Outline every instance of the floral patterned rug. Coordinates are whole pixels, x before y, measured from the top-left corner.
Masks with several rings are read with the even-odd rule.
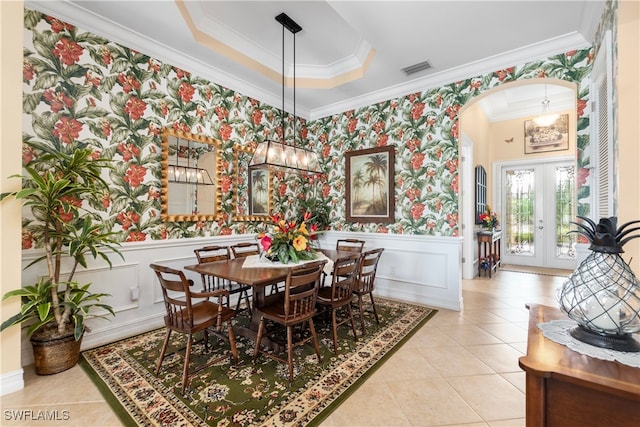
[[[318,317],[314,322],[321,341],[322,363],[318,363],[312,346],[306,345],[295,350],[295,379],[289,384],[287,365],[261,356],[254,365],[252,358],[254,348],[251,340],[238,336],[239,364],[233,365],[230,358],[194,374],[184,396],[180,391],[183,358],[176,354],[166,357],[158,377],[153,373],[165,333],[163,328],[83,352],[80,362],[125,425],[216,426],[244,426],[251,425],[272,426],[317,425],[421,326],[438,311],[429,308],[377,298],[376,303],[380,317],[380,325],[376,324],[371,312],[365,316],[367,334],[362,336],[357,317],[358,342],[354,342],[350,329],[344,325],[339,328],[339,352],[334,354],[330,322]],[[205,352],[201,341],[192,347],[192,365],[204,363],[220,351],[228,351],[228,345],[210,336],[209,352]],[[184,347],[185,339],[174,332],[168,353]],[[243,317],[237,316],[238,322],[243,322]]]

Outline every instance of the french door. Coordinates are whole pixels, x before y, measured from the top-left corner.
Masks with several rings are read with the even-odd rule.
[[[499,165],[500,211],[502,234],[502,263],[574,270],[576,266],[575,235],[566,233],[576,227],[569,223],[576,220],[575,167],[572,160],[537,163],[525,162]]]

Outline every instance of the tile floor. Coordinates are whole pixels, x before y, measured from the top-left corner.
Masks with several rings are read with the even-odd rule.
[[[528,314],[525,303],[538,303],[556,306],[555,291],[565,279],[556,276],[500,271],[491,278],[463,280],[464,309],[460,312],[441,310],[323,422],[322,426],[525,426],[524,374],[518,366],[518,358],[526,352]],[[36,376],[29,367],[25,368],[25,389],[2,397],[2,426],[121,426],[98,391],[78,366],[70,370],[53,376]],[[39,410],[57,411],[59,421],[16,421],[11,418],[12,410],[28,409],[35,414]]]

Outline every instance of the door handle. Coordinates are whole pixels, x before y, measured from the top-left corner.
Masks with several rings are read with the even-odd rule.
[[[539,228],[537,229],[541,229],[541,230],[545,227],[541,225],[537,227]]]

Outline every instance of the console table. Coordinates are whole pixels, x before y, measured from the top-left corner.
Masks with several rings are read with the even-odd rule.
[[[519,359],[519,365],[526,373],[526,427],[596,427],[608,426],[623,427],[640,426],[640,369],[619,363],[592,358],[574,351],[563,345],[545,338],[536,325],[551,320],[568,318],[559,309],[541,305],[528,304],[529,316],[527,354]]]
[[[483,259],[487,260],[489,264],[488,273],[490,279],[491,277],[491,273],[499,268],[501,262],[500,249],[501,231],[481,231],[477,233],[478,251],[478,276],[481,276],[482,270],[482,263]]]

